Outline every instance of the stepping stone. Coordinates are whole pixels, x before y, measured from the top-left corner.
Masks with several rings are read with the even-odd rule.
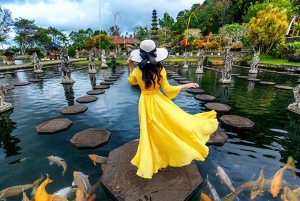
[[[85,112],[88,108],[87,106],[83,105],[71,105],[73,106],[68,106],[63,108],[60,112],[65,115],[72,115],[79,114]]]
[[[246,76],[236,76],[239,78],[243,78],[248,79],[250,77]]]
[[[48,75],[46,76],[39,77],[42,79],[49,79],[53,77]]]
[[[2,85],[4,89],[5,88],[7,90],[11,90],[15,88],[15,86],[10,84],[6,85]]]
[[[186,84],[191,82],[189,81],[185,81],[187,80],[183,81],[179,81],[180,84]]]
[[[205,106],[206,108],[217,111],[218,112],[228,112],[231,108],[231,107],[225,104],[215,102],[213,103],[206,103]]]
[[[73,146],[74,146],[78,149],[92,149],[97,148],[107,143],[110,137],[110,132],[102,128],[91,128],[84,130],[75,134],[71,139],[70,141]]]
[[[246,80],[250,81],[257,82],[261,81],[261,79],[253,78],[249,78]]]
[[[30,82],[21,82],[17,83],[14,83],[14,86],[23,86],[31,84]]]
[[[8,72],[4,72],[4,74],[15,74],[15,72],[13,71],[6,71]]]
[[[103,80],[105,81],[109,81],[107,82],[113,81],[117,81],[117,79],[113,78],[107,78],[105,79]]]
[[[58,119],[53,119],[42,123],[37,126],[36,127],[37,132],[40,134],[51,134],[66,130],[72,125],[72,121],[67,118],[56,118]]]
[[[167,167],[162,169],[157,173],[153,175],[152,179],[145,179],[136,175],[137,169],[134,165],[131,164],[131,160],[135,154],[138,146],[138,141],[134,140],[120,147],[110,151],[107,161],[100,180],[102,187],[113,200],[130,200],[134,201],[143,200],[150,200],[154,201],[159,200],[187,200],[195,194],[200,188],[203,180],[194,161],[190,164],[182,167]]]
[[[117,74],[122,74],[126,72],[124,70],[120,70],[114,73]]]
[[[187,79],[183,77],[177,77],[175,78],[174,79],[174,80],[178,81],[182,81]]]
[[[205,90],[198,88],[191,88],[187,90],[188,93],[197,94],[201,94],[205,93]]]
[[[260,80],[259,84],[271,85],[275,85],[276,83],[273,82],[261,81]]]
[[[204,94],[197,94],[193,96],[195,97],[195,99],[203,101],[211,101],[215,100],[215,97],[210,95]]]
[[[173,79],[178,78],[182,78],[182,76],[178,75],[171,75],[171,76]]]
[[[91,90],[87,92],[86,93],[90,95],[96,95],[105,93],[105,91],[101,89],[97,89],[95,90]]]
[[[207,146],[212,145],[221,146],[219,145],[224,145],[224,144],[228,138],[228,137],[223,131],[219,130],[218,130],[212,134],[206,144]]]
[[[80,103],[86,103],[93,102],[99,99],[95,96],[83,96],[85,97],[81,97],[75,100]]]
[[[223,124],[228,126],[231,127],[239,129],[250,129],[254,126],[254,122],[247,118],[235,115],[222,115],[224,116],[220,117],[220,120]]]
[[[108,85],[98,85],[93,88],[95,89],[107,89],[111,87]]]
[[[111,75],[113,76],[109,76],[109,78],[116,79],[116,80],[121,77],[119,76],[113,75],[115,76]]]
[[[100,82],[100,85],[110,85],[114,83],[115,82],[102,81],[104,82]]]
[[[273,87],[280,89],[288,90],[292,90],[295,88],[293,87],[280,85],[276,85]]]
[[[62,76],[61,75],[61,74],[53,74],[52,77]]]
[[[31,82],[39,82],[43,80],[41,79],[31,79],[27,81]]]
[[[0,78],[5,78],[5,76],[4,75],[0,75]]]
[[[120,77],[124,74],[113,73],[115,74],[112,74],[112,76],[116,76]]]

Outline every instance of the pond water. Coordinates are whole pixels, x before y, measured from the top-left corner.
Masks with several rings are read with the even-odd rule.
[[[32,61],[30,59],[27,59],[23,60],[15,60],[15,64],[17,65],[18,64],[30,63]],[[0,67],[3,66],[5,66],[4,61],[1,61],[0,59]]]
[[[96,154],[102,156],[108,156],[109,152],[139,137],[139,129],[137,111],[137,104],[140,93],[139,88],[130,86],[127,82],[128,66],[119,66],[114,68],[98,69],[95,76],[89,75],[87,69],[72,71],[72,77],[76,82],[70,87],[60,84],[61,80],[60,76],[23,86],[18,86],[7,92],[6,101],[13,104],[14,110],[1,114],[0,129],[1,144],[0,149],[0,190],[13,186],[32,183],[42,175],[48,173],[53,182],[47,185],[46,189],[49,195],[72,184],[74,171],[80,171],[89,176],[90,184],[95,184],[103,173],[99,164],[95,166],[92,161],[88,158],[88,154]],[[204,181],[200,190],[191,200],[199,201],[201,192],[210,195],[205,181],[207,176],[221,198],[231,193],[216,175],[218,166],[222,167],[230,179],[234,187],[237,188],[246,182],[256,180],[260,171],[264,166],[264,177],[269,180],[278,170],[286,164],[288,156],[293,156],[295,160],[300,161],[299,145],[300,117],[285,110],[287,106],[294,101],[292,90],[286,90],[278,89],[273,86],[250,82],[243,78],[232,76],[232,84],[219,84],[221,74],[215,70],[205,69],[203,75],[195,74],[196,68],[169,67],[165,69],[177,72],[193,82],[198,82],[200,86],[208,94],[216,97],[216,102],[228,104],[231,108],[230,113],[218,113],[218,118],[225,114],[237,115],[246,117],[255,122],[253,129],[249,130],[234,130],[227,128],[220,123],[220,129],[228,135],[228,139],[223,146],[209,146],[210,153],[205,162],[196,162],[202,177]],[[98,95],[98,101],[84,104],[89,107],[85,113],[74,115],[64,115],[59,111],[66,106],[77,104],[76,99],[83,96],[106,77],[119,70],[124,70],[125,72],[104,94]],[[105,145],[93,150],[78,150],[69,143],[74,134],[89,128],[104,128],[111,133],[110,141]],[[68,130],[51,135],[39,135],[35,127],[41,123],[54,118],[68,118],[74,123]],[[197,100],[184,89],[173,101],[188,113],[193,114],[209,110],[204,107],[205,102]],[[257,78],[282,85],[295,87],[299,76],[266,72],[259,72]],[[30,71],[19,70],[15,74],[5,74],[5,78],[0,79],[0,84],[21,82],[25,82],[37,76]],[[290,171],[285,170],[282,178],[295,187],[300,187],[299,169],[295,168],[295,175]],[[50,166],[46,156],[55,155],[65,159],[68,166],[65,175],[61,175],[63,169],[54,164]],[[266,189],[263,195],[256,196],[255,200],[281,200],[279,196],[274,198]],[[97,200],[108,201],[112,199],[99,187],[96,192]],[[245,189],[239,195],[239,200],[245,201],[250,200],[250,190]],[[248,75],[249,69],[234,67],[232,72],[242,75]],[[57,72],[57,68],[48,67],[44,69],[45,74],[52,74]],[[19,196],[9,197],[8,201],[18,201],[22,199],[21,193]],[[173,85],[179,84],[169,76],[169,82]],[[30,195],[31,190],[27,190],[27,195]],[[216,70],[221,66],[214,66]]]

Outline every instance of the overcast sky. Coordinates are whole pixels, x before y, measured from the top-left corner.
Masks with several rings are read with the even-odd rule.
[[[132,32],[132,28],[136,26],[141,26],[143,27],[147,25],[151,27],[152,12],[155,8],[158,18],[162,18],[164,13],[166,12],[176,20],[177,15],[180,11],[191,8],[193,4],[198,3],[202,4],[204,0],[0,0],[2,8],[10,9],[13,19],[21,17],[30,20],[35,20],[35,24],[40,27],[47,28],[50,26],[54,27],[59,30],[64,30],[68,33],[82,29],[91,28],[93,31],[101,29],[106,31],[114,25],[114,20],[119,28],[124,36],[126,32]]]

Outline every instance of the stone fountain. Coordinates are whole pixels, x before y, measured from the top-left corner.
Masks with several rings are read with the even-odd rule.
[[[222,69],[222,78],[218,81],[221,83],[231,83],[231,76],[233,61],[233,53],[229,51],[229,48],[228,48],[226,53],[225,54],[225,60],[224,65]]]
[[[260,58],[259,59],[260,52],[258,51],[259,52],[255,52],[254,55],[253,60],[252,58],[253,63],[252,61],[251,67],[249,71],[249,73],[256,74],[258,73],[258,65]]]
[[[188,53],[186,52],[184,52],[184,63],[183,68],[188,68]]]
[[[61,53],[61,63],[62,79],[62,84],[73,84],[75,82],[71,77],[71,71],[70,66],[69,68],[70,62],[68,61],[68,57],[67,50],[64,46],[64,48],[62,48]]]
[[[108,67],[106,63],[106,60],[105,51],[103,48],[101,58],[101,67]]]
[[[198,55],[198,59],[197,68],[195,72],[197,74],[202,74],[203,72],[203,65],[205,58],[205,53],[203,49],[202,49],[196,54]]]
[[[88,69],[88,73],[93,74],[97,73],[96,69],[95,68],[94,59],[92,51],[90,51],[89,54],[89,60]]]
[[[39,62],[38,56],[36,52],[34,52],[33,55],[34,71],[34,73],[42,73],[43,71],[41,68],[41,66]]]
[[[1,84],[0,86],[0,113],[2,113],[9,110],[13,109],[13,107],[11,103],[8,103],[4,101],[5,95],[6,97],[6,91],[7,91]]]

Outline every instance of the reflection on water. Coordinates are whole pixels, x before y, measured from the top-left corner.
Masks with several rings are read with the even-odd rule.
[[[0,127],[1,144],[0,151],[0,190],[11,186],[30,183],[48,172],[53,182],[47,186],[47,192],[52,193],[71,185],[73,178],[73,171],[81,171],[89,176],[90,183],[95,184],[102,175],[101,167],[93,165],[87,154],[95,154],[107,157],[110,151],[126,143],[139,137],[139,129],[137,111],[137,104],[140,93],[139,87],[132,87],[127,83],[128,67],[117,65],[112,68],[104,69],[97,69],[97,74],[88,74],[87,69],[79,70],[72,72],[72,77],[76,82],[71,85],[62,85],[60,76],[23,86],[19,86],[7,93],[6,101],[13,104],[14,110],[1,114]],[[299,138],[300,126],[299,117],[286,111],[287,106],[294,101],[292,91],[279,89],[256,82],[249,87],[250,82],[243,78],[232,77],[232,84],[219,84],[221,74],[215,70],[204,69],[204,74],[195,74],[196,68],[183,69],[179,66],[171,66],[166,70],[173,70],[184,76],[191,82],[197,82],[206,93],[215,96],[217,102],[225,103],[231,107],[229,114],[244,116],[256,122],[252,130],[236,130],[227,128],[220,123],[220,129],[228,135],[228,139],[223,146],[210,146],[210,152],[205,162],[196,162],[204,182],[200,190],[191,200],[199,201],[201,192],[209,195],[209,190],[205,181],[207,176],[221,198],[229,194],[229,190],[216,174],[218,166],[222,167],[236,189],[244,184],[244,186],[256,180],[263,166],[264,168],[264,176],[270,185],[270,180],[277,171],[286,164],[289,156],[293,156],[296,161],[300,161]],[[89,109],[84,113],[76,115],[64,115],[60,113],[61,109],[67,106],[74,105],[74,100],[82,96],[86,96],[86,92],[118,70],[125,70],[124,74],[107,89],[104,94],[97,95],[98,100],[94,102],[85,104]],[[112,133],[108,144],[94,150],[77,150],[69,143],[74,134],[88,128],[104,128]],[[69,118],[73,123],[69,129],[53,135],[38,135],[35,127],[41,123],[54,118]],[[184,89],[173,101],[184,110],[191,114],[207,110],[204,106],[206,102],[197,100]],[[5,75],[5,79],[0,79],[0,84],[19,82],[59,72],[59,68],[55,65],[45,69],[41,76],[29,71],[18,72],[14,75]],[[296,86],[298,76],[261,72],[255,78],[292,87]],[[61,169],[56,166],[50,166],[46,156],[55,155],[62,157],[68,163],[68,168],[64,177],[61,176]],[[295,175],[290,171],[283,171],[283,179],[293,188],[300,186],[299,180],[300,172],[298,168],[294,168]],[[254,199],[262,201],[271,200],[279,201],[283,190],[280,191],[279,196],[273,197],[265,186],[264,195],[259,195]],[[250,201],[251,188],[242,190],[238,196],[241,201]],[[101,187],[96,190],[97,200],[111,200]],[[248,69],[234,67],[232,72],[243,76],[248,75]],[[8,198],[9,201],[21,201],[21,195]],[[179,84],[169,76],[169,82],[174,85]],[[218,118],[224,114],[218,113]]]

